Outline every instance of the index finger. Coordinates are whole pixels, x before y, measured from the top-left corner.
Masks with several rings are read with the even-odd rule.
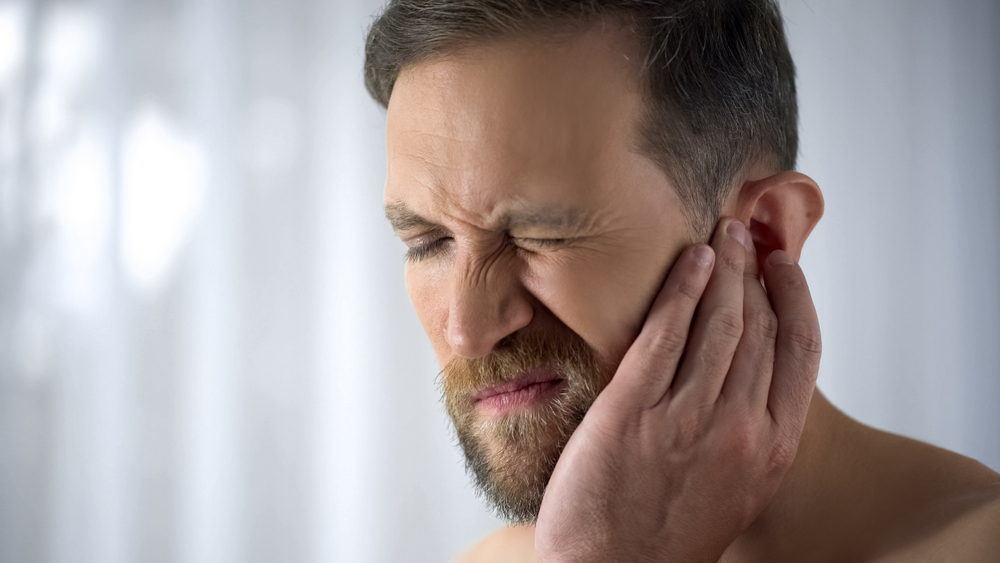
[[[623,358],[614,377],[602,394],[629,403],[634,408],[651,408],[657,404],[670,387],[686,345],[691,324],[696,309],[710,277],[714,264],[715,255],[711,247],[704,244],[695,244],[684,250],[671,269],[648,314],[640,333]]]
[[[786,252],[780,249],[773,252],[765,262],[764,275],[768,296],[778,320],[778,329],[775,350],[774,369],[768,399],[768,408],[773,418],[780,427],[801,429],[810,404],[818,373],[822,345],[819,324],[809,289],[800,267],[794,263]]]

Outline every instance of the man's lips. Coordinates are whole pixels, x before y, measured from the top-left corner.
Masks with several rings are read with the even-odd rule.
[[[481,389],[472,395],[473,403],[479,407],[483,407],[498,414],[518,408],[526,408],[536,401],[546,398],[560,388],[565,380],[560,375],[550,368],[541,368],[527,371],[513,380]]]

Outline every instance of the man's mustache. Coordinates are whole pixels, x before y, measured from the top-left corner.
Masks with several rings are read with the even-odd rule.
[[[564,325],[560,330],[553,332],[515,333],[505,339],[489,355],[479,358],[452,358],[441,371],[440,380],[446,401],[450,403],[464,403],[471,400],[472,395],[483,388],[508,382],[530,370],[550,367],[572,384],[581,385],[594,385],[600,383],[593,380],[600,370],[597,354],[581,337]]]

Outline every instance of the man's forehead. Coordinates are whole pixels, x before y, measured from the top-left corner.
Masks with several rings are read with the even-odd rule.
[[[389,121],[404,115],[408,125],[446,127],[454,139],[461,141],[477,141],[475,134],[488,135],[511,128],[521,128],[519,121],[540,118],[544,124],[560,119],[566,122],[579,121],[579,117],[618,117],[617,112],[632,112],[628,102],[638,102],[642,98],[641,66],[631,42],[622,40],[620,31],[593,29],[556,41],[543,38],[512,38],[464,47],[405,67],[397,77],[388,106]]]
[[[484,45],[408,68],[399,77],[389,104],[387,134],[389,173],[386,188],[386,203],[410,200],[416,191],[480,215],[492,213],[492,222],[504,221],[503,214],[515,212],[519,201],[531,202],[533,221],[568,217],[557,205],[586,195],[604,171],[634,149],[632,130],[642,98],[638,91],[638,73],[620,41],[597,31],[541,49],[537,42],[514,40],[501,44]]]

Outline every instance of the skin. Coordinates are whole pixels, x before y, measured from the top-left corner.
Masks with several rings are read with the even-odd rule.
[[[388,109],[388,176],[385,193],[386,205],[404,203],[410,210],[445,228],[396,230],[409,247],[449,232],[452,240],[446,256],[407,265],[407,289],[442,366],[454,354],[472,358],[487,355],[499,339],[519,329],[557,317],[605,357],[620,358],[634,338],[670,264],[694,238],[679,210],[677,197],[653,162],[629,150],[630,117],[638,108],[639,94],[626,88],[627,68],[605,58],[604,73],[558,75],[563,104],[555,108],[538,97],[530,79],[506,82],[523,62],[533,65],[532,76],[552,72],[552,62],[545,57],[511,51],[500,57],[472,49],[454,60],[418,67],[425,72],[404,72],[397,83]],[[505,217],[548,209],[553,221],[509,223]],[[566,245],[545,247],[541,240],[569,239]],[[509,94],[501,101],[490,95],[501,87]],[[607,73],[623,87],[606,88]],[[593,96],[571,96],[574,90],[592,91]],[[428,88],[409,82],[414,79],[436,85]],[[579,114],[592,114],[593,120],[574,119]]]
[[[694,243],[705,235],[693,232],[667,176],[634,148],[634,125],[643,97],[635,47],[617,29],[597,28],[554,43],[525,38],[467,48],[405,68],[395,85],[387,116],[388,177],[385,192],[386,211],[400,239],[422,256],[407,263],[408,292],[442,367],[453,357],[483,358],[509,333],[564,323],[619,369],[568,444],[550,481],[537,527],[503,528],[459,558],[463,561],[584,561],[622,560],[731,561],[985,561],[1000,549],[1000,476],[962,456],[861,426],[838,411],[813,389],[819,358],[818,325],[802,272],[795,264],[808,235],[822,213],[822,195],[813,181],[795,172],[779,173],[765,157],[738,176],[710,246]]]

